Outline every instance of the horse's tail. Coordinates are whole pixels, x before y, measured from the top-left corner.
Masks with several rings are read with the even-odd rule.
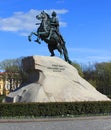
[[[69,58],[67,49],[66,49],[65,45],[66,44],[62,45],[63,53],[65,61],[69,63],[70,64],[72,64],[72,62]]]

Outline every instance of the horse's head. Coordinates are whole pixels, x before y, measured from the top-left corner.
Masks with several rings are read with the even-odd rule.
[[[38,18],[36,19],[43,21],[41,20],[45,21],[51,18],[50,17],[45,11],[43,11],[35,17]]]
[[[48,36],[50,32],[50,16],[44,11],[43,11],[35,17],[37,18],[37,19],[41,21],[40,26],[38,28],[37,32],[39,33],[39,37],[42,39],[46,39]]]

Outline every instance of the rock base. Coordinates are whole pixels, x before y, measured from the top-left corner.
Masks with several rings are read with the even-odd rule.
[[[23,59],[23,67],[28,76],[28,82],[24,85],[23,83],[19,89],[9,94],[4,101],[5,102],[66,102],[85,101],[104,101],[111,100],[106,96],[104,95],[99,92],[90,84],[79,75],[77,70],[74,67],[63,60],[57,57],[37,56],[31,56]]]

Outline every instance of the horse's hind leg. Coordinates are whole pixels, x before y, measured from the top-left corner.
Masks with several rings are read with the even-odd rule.
[[[62,57],[62,53],[63,55],[62,49],[60,44],[58,42],[57,49],[59,51],[60,55],[61,59]]]
[[[51,54],[50,56],[55,56],[54,51],[50,45],[48,43],[48,48]]]

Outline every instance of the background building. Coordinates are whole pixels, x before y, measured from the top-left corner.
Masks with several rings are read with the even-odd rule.
[[[3,73],[0,72],[0,95],[3,95],[4,93],[4,82],[3,77]]]
[[[15,75],[12,77],[9,73],[4,72],[0,72],[0,95],[8,95],[10,91],[12,91],[19,87],[21,82],[19,79],[17,79]],[[18,75],[17,73],[16,75]],[[15,76],[15,79],[14,77]]]

